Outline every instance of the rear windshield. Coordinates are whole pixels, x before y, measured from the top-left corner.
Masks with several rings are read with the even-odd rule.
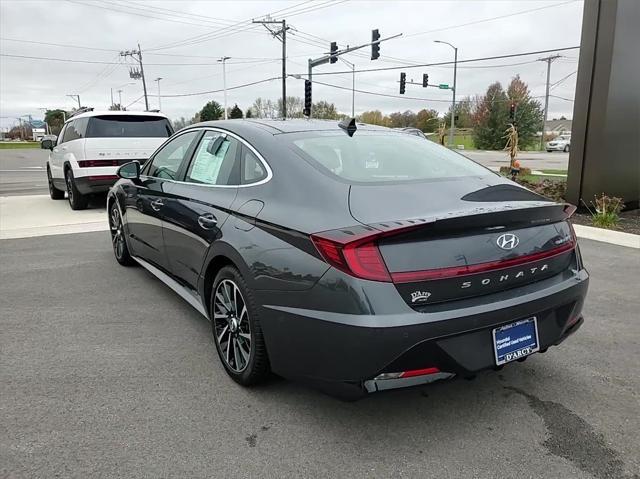
[[[332,134],[316,133],[312,136],[303,137],[297,136],[292,142],[294,147],[312,159],[323,168],[348,181],[373,183],[391,181],[395,182],[470,176],[486,176],[491,172],[463,156],[426,139],[411,135],[368,132],[358,131],[350,138],[346,133]]]
[[[86,138],[120,138],[161,137],[165,138],[170,136],[173,132],[172,128],[169,122],[166,118],[151,116],[115,115],[101,116],[91,117],[88,124]]]

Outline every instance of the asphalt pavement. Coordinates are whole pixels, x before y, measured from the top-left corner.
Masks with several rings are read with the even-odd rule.
[[[481,373],[475,381],[455,380],[404,391],[376,394],[355,403],[345,403],[289,381],[275,378],[264,386],[247,390],[230,381],[218,360],[207,320],[142,268],[123,268],[114,261],[107,232],[0,240],[0,477],[151,477],[264,477],[577,478],[637,478],[640,471],[640,431],[639,398],[640,331],[637,274],[640,264],[639,251],[581,239],[583,255],[592,278],[583,327],[562,345],[496,372]]]
[[[0,196],[17,195],[25,195],[48,194],[48,189],[46,171],[46,162],[49,154],[49,150],[37,149],[0,149]]]

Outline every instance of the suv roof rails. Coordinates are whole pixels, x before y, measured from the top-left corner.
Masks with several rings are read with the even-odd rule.
[[[68,119],[69,119],[82,113],[83,113],[95,110],[94,109],[93,107],[82,107],[70,114],[67,118]]]

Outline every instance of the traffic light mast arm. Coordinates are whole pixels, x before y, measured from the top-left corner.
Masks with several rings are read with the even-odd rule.
[[[358,50],[364,48],[368,47],[376,43],[378,44],[389,40],[397,38],[404,34],[400,33],[389,37],[380,39],[375,42],[371,42],[364,44],[352,47],[347,47],[343,49],[339,50],[333,55],[329,54],[323,56],[316,59],[309,59],[309,65],[311,68],[327,63],[329,63],[332,57],[335,57]]]
[[[409,81],[404,82],[408,85],[417,85],[423,87],[423,84],[419,82]],[[427,87],[430,87],[439,89],[444,89],[446,88],[440,88],[439,85],[440,84],[428,84]],[[451,90],[453,90],[453,87],[449,86],[446,89]]]

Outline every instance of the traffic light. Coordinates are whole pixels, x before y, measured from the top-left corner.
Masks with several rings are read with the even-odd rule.
[[[515,120],[516,108],[516,103],[512,102],[510,105],[510,113],[509,117],[511,121]]]
[[[373,30],[372,31],[372,43],[371,60],[375,60],[379,58],[380,54],[380,44],[378,43],[373,43],[376,42],[380,39],[379,29],[375,29]]]
[[[423,73],[423,87],[427,87],[428,85],[429,75],[425,73],[424,75]]]
[[[303,114],[308,117],[309,117],[311,113],[312,99],[312,82],[308,80],[305,80],[304,106]]]
[[[400,74],[400,94],[404,94],[405,93],[406,85],[406,73],[402,72]]]
[[[330,47],[330,56],[331,54],[330,63],[332,64],[337,62],[338,58],[336,54],[338,50],[338,47],[336,42],[331,42]]]

